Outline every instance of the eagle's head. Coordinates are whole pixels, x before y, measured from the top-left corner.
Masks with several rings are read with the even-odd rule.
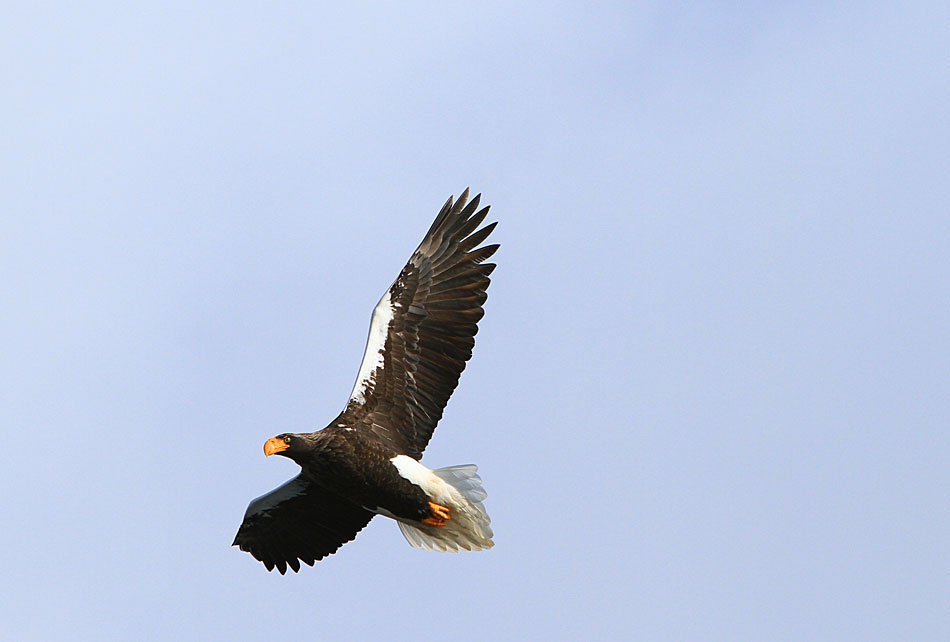
[[[264,443],[264,450],[265,456],[270,456],[276,454],[288,457],[293,459],[295,455],[301,454],[306,447],[306,443],[304,439],[298,435],[290,434],[285,433],[269,439]]]

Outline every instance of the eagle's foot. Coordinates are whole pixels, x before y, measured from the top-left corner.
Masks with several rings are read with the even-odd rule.
[[[428,503],[433,516],[422,519],[422,523],[435,527],[440,527],[445,525],[446,521],[450,519],[450,509],[446,507],[430,501]]]

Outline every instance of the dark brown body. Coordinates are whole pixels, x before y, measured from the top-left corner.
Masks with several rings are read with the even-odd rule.
[[[429,498],[421,488],[400,475],[391,460],[399,454],[361,431],[344,428],[332,423],[327,429],[314,433],[294,436],[307,444],[303,449],[292,448],[285,454],[295,460],[302,468],[304,476],[326,490],[337,494],[350,502],[374,512],[381,509],[400,518],[417,521],[430,516]]]

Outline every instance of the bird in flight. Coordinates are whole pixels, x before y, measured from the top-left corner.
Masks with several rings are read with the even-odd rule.
[[[302,469],[298,476],[250,503],[233,543],[263,563],[268,570],[299,571],[301,561],[311,566],[354,538],[377,513],[395,520],[412,547],[445,552],[484,550],[493,547],[490,519],[483,505],[486,495],[474,464],[430,470],[419,461],[471,355],[494,264],[484,262],[497,251],[499,244],[479,246],[495,228],[495,222],[478,229],[490,208],[478,209],[480,194],[468,202],[467,188],[454,203],[450,197],[400,274],[373,310],[367,344],[354,387],[343,411],[324,429],[310,433],[284,433],[265,441],[264,455],[280,455],[294,460]]]

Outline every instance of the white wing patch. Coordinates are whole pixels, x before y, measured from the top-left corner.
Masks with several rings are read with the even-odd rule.
[[[298,476],[270,492],[255,499],[249,505],[245,514],[245,519],[257,514],[267,512],[283,502],[290,499],[304,494],[307,488],[307,484],[301,481],[299,476]]]
[[[390,324],[394,316],[395,309],[391,301],[391,287],[385,293],[374,309],[365,351],[357,378],[349,401],[361,404],[365,402],[365,395],[374,385],[377,371],[382,367],[384,359],[384,348]]]

